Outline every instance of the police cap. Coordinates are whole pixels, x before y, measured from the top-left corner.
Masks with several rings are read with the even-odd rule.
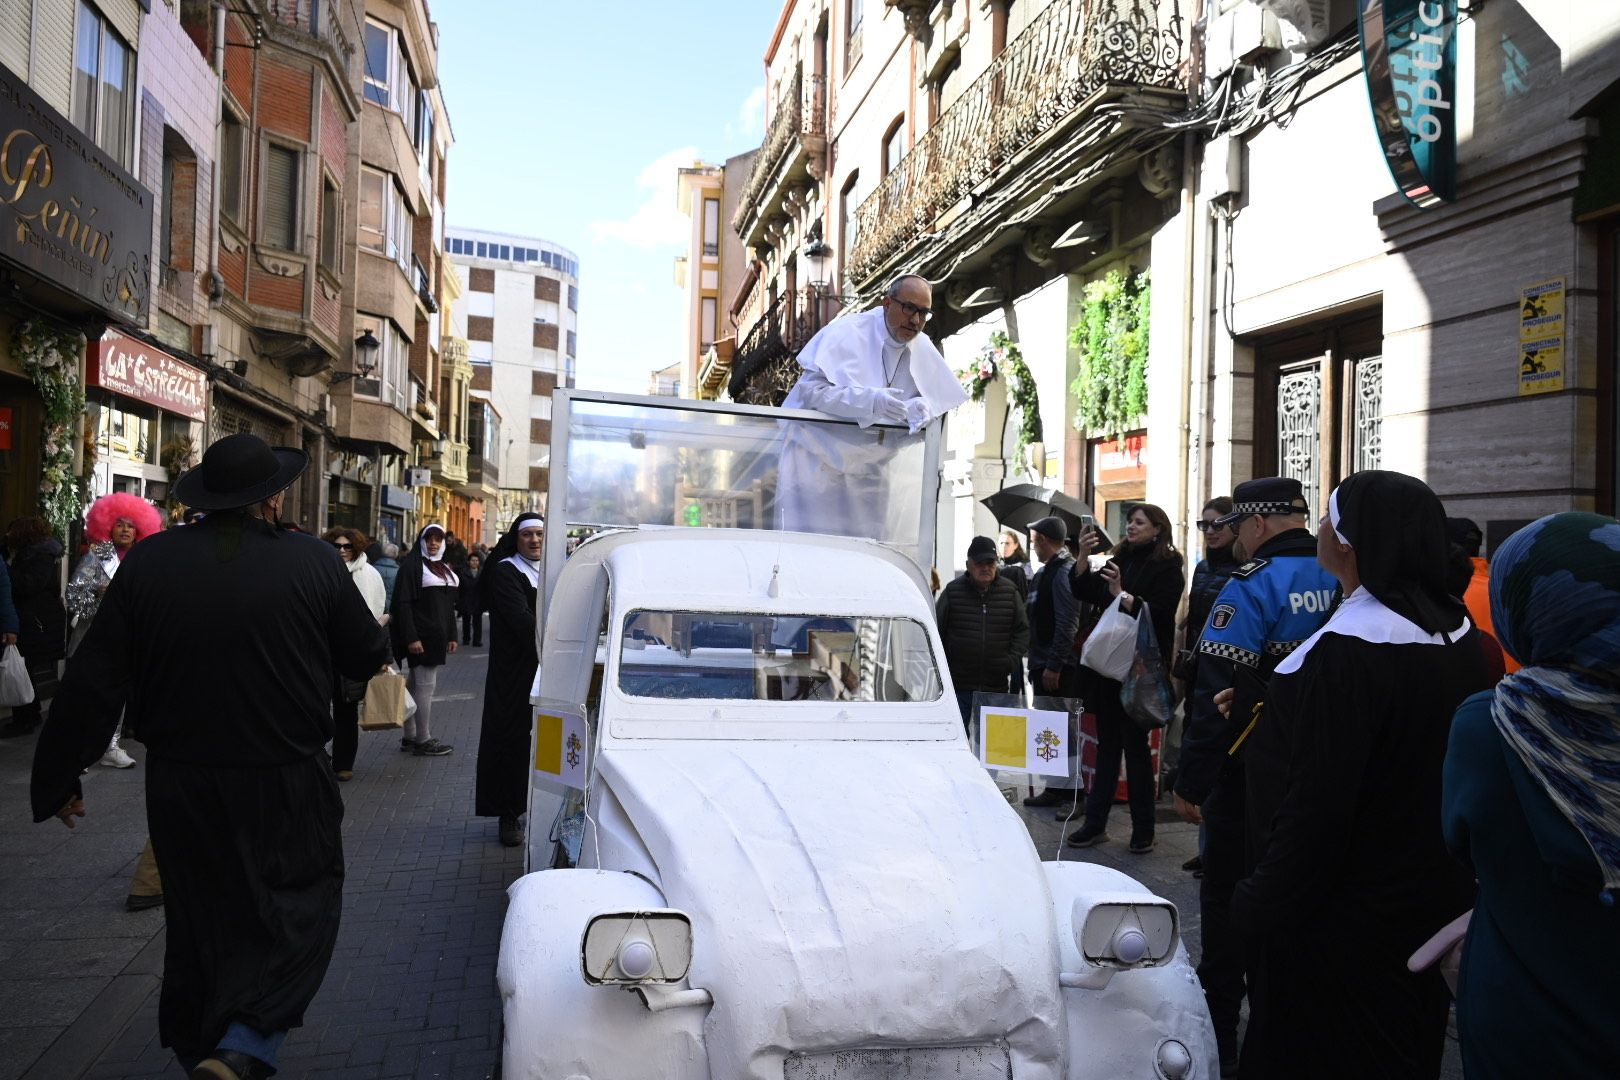
[[[1287,477],[1267,477],[1250,480],[1238,485],[1234,491],[1232,511],[1216,519],[1215,525],[1230,525],[1254,515],[1287,515],[1309,513],[1300,480]]]

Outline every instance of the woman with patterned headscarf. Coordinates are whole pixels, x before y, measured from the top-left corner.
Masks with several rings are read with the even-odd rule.
[[[1564,513],[1542,518],[1508,538],[1490,564],[1490,596],[1494,627],[1504,649],[1523,666],[1488,692],[1471,696],[1456,712],[1444,774],[1443,822],[1448,843],[1474,869],[1479,885],[1457,988],[1458,1024],[1464,1066],[1469,1080],[1532,1076],[1591,1077],[1620,1075],[1620,793],[1620,521],[1591,513]]]
[[[1469,877],[1447,852],[1439,821],[1441,775],[1451,717],[1464,698],[1489,685],[1478,638],[1462,603],[1448,594],[1444,514],[1439,498],[1420,479],[1376,469],[1351,475],[1334,491],[1318,537],[1318,560],[1340,583],[1344,598],[1325,625],[1280,663],[1252,720],[1246,746],[1247,842],[1259,861],[1232,894],[1232,921],[1250,941],[1249,1020],[1239,1066],[1243,1078],[1403,1078],[1439,1077],[1450,996],[1438,971],[1409,972],[1406,960],[1419,945],[1469,907]]]

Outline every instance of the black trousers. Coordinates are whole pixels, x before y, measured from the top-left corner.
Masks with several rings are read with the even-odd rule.
[[[334,731],[332,743],[332,766],[334,771],[353,771],[358,747],[358,721],[359,703],[347,703],[340,696],[334,697],[332,708]]]
[[[1114,799],[1123,756],[1128,787],[1128,798],[1134,839],[1146,839],[1154,836],[1154,779],[1148,733],[1125,714],[1119,696],[1120,684],[1112,680],[1098,678],[1090,680],[1087,708],[1096,717],[1098,740],[1095,770],[1085,807],[1085,827],[1099,830],[1105,827]]]
[[[478,646],[482,646],[483,626],[483,616],[481,612],[477,613],[463,612],[461,616],[462,631],[461,636],[462,643]]]
[[[1201,808],[1204,825],[1203,876],[1200,883],[1202,951],[1196,971],[1203,986],[1223,1060],[1236,1061],[1238,1024],[1243,1000],[1248,991],[1246,945],[1232,925],[1230,910],[1233,891],[1246,872],[1245,824],[1245,777],[1240,766],[1228,766]],[[1257,1018],[1251,1015],[1251,1031]]]

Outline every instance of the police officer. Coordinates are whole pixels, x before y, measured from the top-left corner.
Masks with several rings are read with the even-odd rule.
[[[1236,1068],[1238,1015],[1246,989],[1243,949],[1230,925],[1229,908],[1234,887],[1252,865],[1255,853],[1246,851],[1245,745],[1263,710],[1266,682],[1281,660],[1324,624],[1336,597],[1337,581],[1316,563],[1316,539],[1306,528],[1308,507],[1298,480],[1273,476],[1244,482],[1234,490],[1232,511],[1214,522],[1236,529],[1237,542],[1251,557],[1233,573],[1212,607],[1197,649],[1197,677],[1192,693],[1175,789],[1175,807],[1186,820],[1205,824],[1200,902],[1203,946],[1198,971],[1214,1022],[1224,1077]],[[1228,716],[1214,707],[1215,694],[1227,689],[1236,692]]]

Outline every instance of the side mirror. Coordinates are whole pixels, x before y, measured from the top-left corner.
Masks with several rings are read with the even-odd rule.
[[[678,983],[687,977],[692,957],[692,931],[689,917],[679,910],[658,910],[609,912],[594,915],[586,927],[581,948],[581,970],[587,984],[627,986]]]

